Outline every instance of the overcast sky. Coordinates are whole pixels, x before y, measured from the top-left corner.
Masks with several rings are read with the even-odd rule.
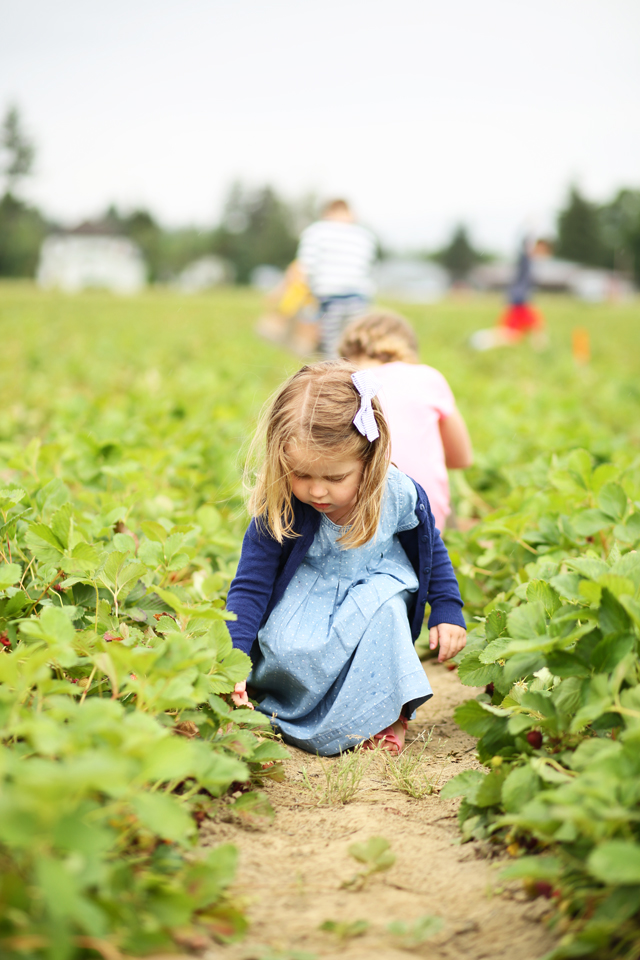
[[[218,218],[226,188],[236,177],[254,185],[270,182],[290,198],[312,190],[321,196],[346,195],[385,242],[400,247],[440,245],[457,221],[464,220],[482,245],[509,251],[526,223],[546,231],[572,180],[596,200],[607,199],[621,184],[640,188],[640,0],[282,0],[0,0],[0,111],[15,101],[38,148],[36,172],[25,191],[49,213],[67,222],[99,212],[112,200],[125,207],[146,205],[167,224],[211,224]]]

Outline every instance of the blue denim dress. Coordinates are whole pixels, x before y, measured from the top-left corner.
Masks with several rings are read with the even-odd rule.
[[[337,541],[342,529],[324,516],[306,557],[258,635],[259,653],[248,681],[263,713],[269,715],[285,740],[302,749],[322,755],[334,755],[355,746],[395,721],[403,710],[408,717],[433,694],[412,642],[407,606],[418,585],[417,577],[395,534],[417,526],[415,486],[410,479],[391,466],[383,499],[380,524],[376,537],[363,546],[345,549]]]

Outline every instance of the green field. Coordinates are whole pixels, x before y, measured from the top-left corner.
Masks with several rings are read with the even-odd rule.
[[[158,290],[130,300],[94,293],[73,297],[40,293],[28,285],[0,285],[0,633],[5,651],[0,653],[0,778],[0,954],[55,960],[96,955],[88,939],[113,944],[131,955],[172,946],[174,930],[194,920],[221,941],[242,935],[245,918],[225,891],[233,876],[235,851],[229,846],[194,860],[195,823],[231,784],[254,785],[234,802],[269,815],[259,788],[265,760],[276,777],[283,749],[248,711],[231,711],[225,697],[247,670],[247,659],[231,650],[224,624],[224,599],[246,522],[240,487],[242,455],[263,401],[299,361],[252,335],[261,299],[240,288],[192,298]],[[464,836],[505,842],[517,857],[514,868],[536,892],[552,892],[567,943],[554,956],[637,957],[640,952],[640,766],[636,759],[640,712],[640,569],[634,552],[640,545],[640,303],[588,305],[557,297],[539,301],[551,335],[549,349],[535,354],[527,345],[476,355],[466,345],[470,332],[493,324],[502,306],[498,298],[462,298],[404,309],[419,331],[422,359],[446,374],[471,431],[476,465],[452,483],[461,529],[446,532],[473,630],[458,669],[462,682],[489,690],[459,710],[458,722],[479,739],[479,756],[489,771],[446,786],[464,797],[460,818]],[[589,331],[593,361],[577,367],[571,356],[571,331],[578,326]]]

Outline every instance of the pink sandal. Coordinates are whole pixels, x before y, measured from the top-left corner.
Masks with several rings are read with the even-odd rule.
[[[392,724],[378,733],[368,740],[363,742],[363,749],[375,749],[379,746],[382,749],[388,749],[390,753],[396,756],[400,754],[404,746],[400,741],[397,735],[394,733]],[[401,714],[399,719],[405,731],[408,729],[408,720]]]

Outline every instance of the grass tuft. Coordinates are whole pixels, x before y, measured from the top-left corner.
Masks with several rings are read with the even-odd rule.
[[[373,757],[369,754],[365,754],[360,747],[354,750],[340,755],[338,759],[319,759],[322,772],[317,783],[312,783],[306,765],[302,769],[302,775],[304,784],[311,793],[317,805],[341,805],[350,802],[356,794],[364,777],[370,768]]]
[[[439,777],[429,776],[425,768],[425,754],[431,742],[433,734],[433,728],[428,734],[418,749],[406,750],[396,756],[385,752],[385,771],[388,777],[400,791],[418,800],[434,793]]]

